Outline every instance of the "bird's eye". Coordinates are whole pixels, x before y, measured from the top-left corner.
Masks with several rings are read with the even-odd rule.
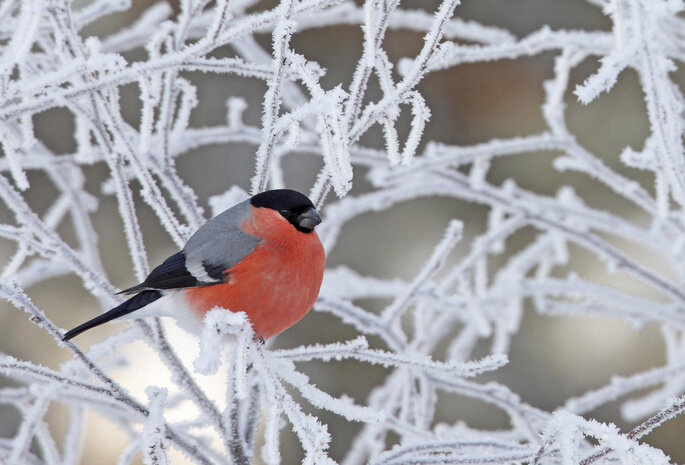
[[[279,212],[281,215],[287,218],[289,215],[289,210],[285,209],[281,209]]]

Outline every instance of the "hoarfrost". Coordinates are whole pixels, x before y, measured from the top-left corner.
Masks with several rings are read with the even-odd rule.
[[[93,410],[115,422],[128,439],[117,463],[128,464],[141,452],[146,464],[171,464],[170,450],[181,451],[190,462],[248,464],[258,455],[269,465],[283,463],[282,440],[285,423],[296,434],[306,463],[330,464],[332,436],[318,414],[324,410],[358,426],[341,460],[343,464],[476,463],[590,464],[595,463],[669,463],[663,451],[640,442],[645,435],[685,411],[685,321],[684,260],[685,214],[684,101],[673,71],[685,62],[682,0],[588,0],[589,7],[599,6],[613,25],[612,31],[540,28],[522,38],[500,27],[459,19],[458,0],[444,0],[432,11],[406,9],[396,0],[284,0],[270,10],[251,0],[183,0],[177,13],[165,2],[153,4],[131,23],[98,39],[84,36],[85,26],[131,7],[131,2],[95,0],[77,9],[68,0],[3,1],[0,10],[0,198],[9,212],[0,236],[15,247],[1,272],[0,295],[74,356],[56,369],[0,353],[0,372],[18,385],[0,388],[0,403],[12,406],[22,418],[14,436],[0,440],[1,463],[65,465],[80,463],[84,415]],[[308,192],[325,217],[318,231],[328,252],[334,250],[346,224],[368,213],[390,210],[404,202],[441,196],[487,207],[487,226],[473,237],[464,233],[465,218],[452,218],[434,249],[403,278],[366,275],[346,266],[329,267],[315,310],[330,313],[358,334],[352,339],[277,350],[253,339],[246,317],[216,309],[207,314],[194,369],[208,375],[226,367],[226,396],[221,403],[209,395],[178,356],[159,321],[143,322],[84,351],[72,342],[61,342],[62,330],[30,298],[28,289],[59,276],[74,275],[105,309],[119,302],[104,266],[93,217],[103,196],[114,196],[134,275],[141,281],[151,268],[136,198],[141,197],[171,241],[180,246],[206,218],[196,191],[176,169],[176,160],[194,149],[227,142],[253,146],[255,171],[250,186],[231,186],[208,200],[213,215],[246,198],[248,193],[285,185],[284,157],[316,157],[318,173]],[[629,375],[613,376],[608,383],[568,399],[554,412],[539,409],[502,384],[477,378],[508,364],[510,340],[518,333],[527,301],[539,314],[601,315],[659,328],[667,351],[663,365]],[[430,73],[469,64],[542,55],[554,54],[553,76],[543,84],[544,100],[540,110],[546,127],[539,132],[461,146],[424,138],[435,116],[421,87]],[[619,161],[652,175],[653,190],[606,163],[580,143],[567,124],[565,96],[572,94],[582,103],[601,102],[627,68],[637,73],[650,132],[641,149],[624,144]],[[499,159],[551,152],[550,163],[558,172],[575,172],[611,191],[642,214],[641,220],[596,205],[571,186],[559,186],[556,195],[545,195],[517,184],[516,175],[497,186],[491,181],[492,167]],[[299,32],[335,26],[362,27],[362,45],[348,84],[326,82],[327,70],[292,46]],[[197,85],[182,73],[189,71],[239,76],[264,86],[262,98],[229,97],[222,125],[194,127],[192,114],[201,105]],[[172,375],[172,386],[148,386],[146,399],[135,398],[110,373],[126,363],[121,350],[140,339],[153,348]],[[351,362],[382,367],[385,373],[364,399],[315,386],[305,364]],[[439,396],[453,394],[483,402],[507,414],[508,426],[481,431],[439,411]],[[75,153],[57,154],[36,136],[34,116],[59,107],[73,117]],[[650,291],[648,295],[577,274],[578,253],[597,258],[606,272],[630,276]],[[423,33],[415,56],[393,59],[386,48],[389,30]],[[592,419],[593,409],[618,401],[625,419],[639,423],[628,433]],[[135,85],[140,99],[139,124],[131,126],[119,105],[123,87]],[[35,208],[29,199],[35,173],[42,173],[55,194],[46,208]],[[66,431],[60,441],[45,417],[53,402],[67,406]],[[571,75],[587,57],[599,59],[600,67],[573,89]],[[193,404],[196,418],[179,421],[167,413],[183,402]],[[94,191],[87,182],[91,165],[106,169],[107,177]],[[510,240],[526,229],[535,231],[535,237],[521,248],[509,250]],[[385,149],[372,148],[364,136],[378,128]],[[386,307],[379,313],[367,308],[365,299],[383,299]],[[631,245],[650,251],[651,261],[631,254]],[[354,190],[357,174],[366,173],[367,187]],[[248,111],[261,113],[260,125],[249,123]],[[271,50],[254,38],[270,34]],[[74,238],[67,238],[65,223],[75,230]],[[145,56],[129,63],[132,50]]]

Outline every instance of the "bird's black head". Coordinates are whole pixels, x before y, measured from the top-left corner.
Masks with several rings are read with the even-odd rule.
[[[276,189],[267,191],[257,194],[250,199],[251,205],[255,207],[261,207],[273,209],[278,212],[294,226],[299,231],[310,234],[321,221],[320,217],[311,201],[304,195],[296,191],[287,189]]]

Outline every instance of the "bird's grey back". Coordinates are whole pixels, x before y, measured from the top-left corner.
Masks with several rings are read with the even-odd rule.
[[[206,269],[211,266],[221,267],[225,270],[232,267],[253,251],[260,241],[258,237],[243,232],[240,228],[241,223],[250,215],[252,207],[249,199],[232,207],[212,218],[195,232],[187,242],[183,250],[186,256],[186,261],[188,269],[202,266]]]

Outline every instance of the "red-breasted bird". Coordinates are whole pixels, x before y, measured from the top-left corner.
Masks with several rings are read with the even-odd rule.
[[[262,192],[212,218],[192,235],[181,251],[171,256],[152,271],[142,283],[119,292],[133,297],[103,314],[67,332],[62,340],[68,340],[86,330],[117,318],[137,318],[149,316],[175,316],[184,327],[197,326],[206,312],[216,306],[247,313],[256,337],[266,339],[283,331],[301,319],[313,305],[319,293],[325,265],[325,251],[314,229],[322,221],[313,204],[304,194],[291,190],[279,189]]]

